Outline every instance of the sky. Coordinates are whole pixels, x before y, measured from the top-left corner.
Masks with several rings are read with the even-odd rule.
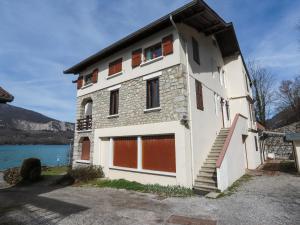
[[[13,105],[33,110],[59,120],[75,122],[76,108],[76,87],[71,80],[75,80],[75,76],[63,74],[63,70],[68,68],[112,43],[131,33],[164,15],[189,2],[188,0],[75,0],[0,0],[0,85],[15,96]],[[260,64],[268,68],[278,82],[283,79],[290,79],[300,72],[300,34],[296,28],[300,20],[300,0],[205,0],[225,21],[234,23],[240,46],[246,60],[258,60]]]

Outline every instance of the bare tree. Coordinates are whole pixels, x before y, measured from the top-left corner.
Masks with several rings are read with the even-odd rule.
[[[254,104],[255,108],[256,117],[257,121],[264,125],[266,125],[266,121],[268,118],[270,114],[274,101],[274,92],[275,94],[274,88],[276,80],[275,80],[273,75],[265,68],[260,65],[257,61],[253,60],[253,61],[248,62],[248,68],[252,81],[252,89],[255,102]]]
[[[291,80],[282,80],[280,86],[279,85],[278,97],[278,101],[279,109],[284,110],[291,110],[296,116],[299,121],[300,117],[300,74],[293,79]]]

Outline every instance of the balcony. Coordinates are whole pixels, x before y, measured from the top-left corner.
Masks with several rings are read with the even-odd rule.
[[[87,117],[82,119],[78,119],[77,122],[77,131],[81,131],[90,130],[92,129],[92,117],[90,116]]]

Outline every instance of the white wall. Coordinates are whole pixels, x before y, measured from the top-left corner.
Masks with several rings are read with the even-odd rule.
[[[77,92],[77,97],[102,89],[121,83],[125,81],[149,74],[172,66],[180,64],[180,45],[177,32],[175,31],[173,27],[170,27],[165,29],[138,42],[121,51],[114,54],[102,60],[86,69],[87,70],[82,71],[81,75],[90,74],[93,70],[97,68],[99,69],[98,78],[98,82],[91,85],[93,86],[84,87]],[[162,41],[162,38],[173,33],[173,54],[163,56],[161,60],[153,62],[152,63],[138,66],[139,67],[132,68],[132,51],[142,48],[146,48],[152,45]],[[109,77],[108,74],[108,67],[109,63],[121,57],[123,58],[122,66],[122,74],[118,76],[114,77],[113,76]]]
[[[247,152],[248,170],[249,169],[255,169],[262,163],[261,160],[261,153],[259,144],[258,133],[248,132],[248,136],[246,140]],[[256,136],[257,138],[257,145],[258,150],[256,151],[255,141],[254,137]]]
[[[191,161],[190,137],[189,130],[184,127],[179,121],[169,122],[129,126],[113,128],[96,129],[94,137],[94,151],[93,162],[94,164],[103,166],[105,174],[108,178],[114,179],[118,179],[120,178],[137,181],[143,183],[156,183],[164,185],[168,184],[179,185],[192,188]],[[140,169],[135,169],[117,168],[112,165],[112,158],[109,137],[126,136],[158,135],[156,134],[175,134],[176,168],[176,173],[171,173],[152,171],[148,171]]]
[[[294,148],[295,157],[297,169],[300,174],[300,141],[295,141],[293,142]]]
[[[221,165],[217,170],[217,179],[218,189],[222,191],[226,189],[245,173],[246,166],[245,163],[245,147],[243,143],[242,135],[248,135],[247,126],[247,119],[246,119],[238,115],[238,119],[229,144]]]
[[[221,107],[218,101],[218,113],[215,112],[215,106],[214,95],[215,93],[227,100],[227,97],[225,85],[222,86],[219,78],[216,73],[217,67],[213,68],[212,62],[213,60],[217,62],[215,66],[223,66],[223,60],[219,48],[214,46],[213,43],[212,37],[201,34],[192,28],[182,24],[177,26],[185,42],[183,42],[183,47],[180,54],[183,64],[186,65],[185,44],[187,44],[188,59],[189,69],[188,67],[190,88],[189,93],[190,99],[190,121],[192,134],[193,158],[193,176],[195,178],[209,153],[217,135],[222,126]],[[196,106],[196,99],[195,80],[202,82],[203,95],[204,111],[198,110]],[[200,57],[200,65],[193,61],[192,37],[198,41]],[[228,122],[226,118],[225,107],[224,108],[224,118],[227,125],[230,125],[230,121]]]

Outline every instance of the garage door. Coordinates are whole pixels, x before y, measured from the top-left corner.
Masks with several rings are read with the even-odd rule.
[[[119,138],[114,138],[114,156],[113,165],[116,166],[120,167],[137,168],[137,138],[135,137],[121,137]]]
[[[162,136],[152,136],[142,137],[142,165],[143,169],[148,170],[162,171],[169,172],[176,172],[175,151],[175,140],[174,135],[166,135]]]

